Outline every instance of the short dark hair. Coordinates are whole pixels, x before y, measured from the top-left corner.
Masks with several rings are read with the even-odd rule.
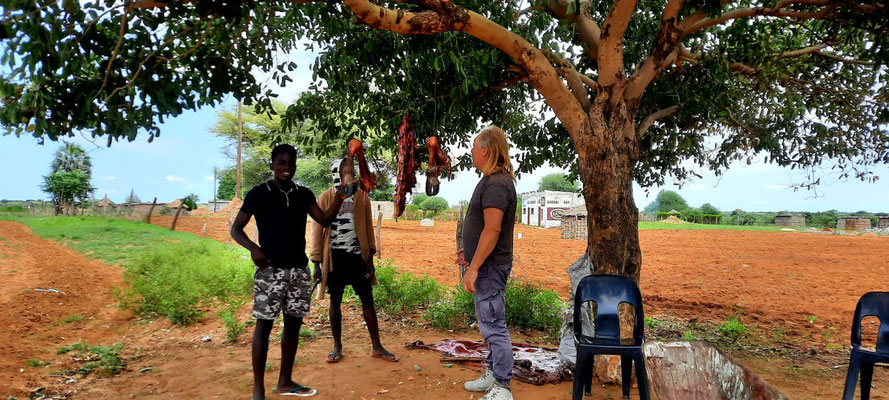
[[[290,155],[295,162],[296,156],[296,149],[292,145],[288,144],[279,144],[274,147],[271,153],[271,157],[270,161],[274,161],[275,157],[280,154],[285,152]]]

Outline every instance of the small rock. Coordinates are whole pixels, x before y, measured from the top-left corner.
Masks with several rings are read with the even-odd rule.
[[[202,343],[203,342],[207,342],[211,341],[211,337],[210,335],[206,335],[201,338]]]
[[[379,389],[381,390],[377,391],[377,394],[384,394],[389,392],[389,390],[387,389]]]

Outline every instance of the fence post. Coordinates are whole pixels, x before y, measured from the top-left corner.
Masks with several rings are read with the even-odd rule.
[[[378,214],[376,230],[376,257],[381,260],[381,236],[382,214],[381,205],[378,204]]]
[[[202,228],[201,236],[204,237],[206,237],[206,234],[207,224],[208,223],[204,222]]]
[[[253,218],[253,230],[252,239],[254,243],[258,243],[258,229],[257,222],[255,216]]]
[[[177,220],[180,215],[181,211],[184,206],[184,202],[180,201],[179,208],[178,206],[177,211],[173,219],[172,224],[170,229],[174,231],[175,231],[175,227],[177,222]]]
[[[148,213],[146,218],[146,222],[150,224],[151,222],[151,217],[154,209],[156,205],[157,198],[155,196],[154,199]]]

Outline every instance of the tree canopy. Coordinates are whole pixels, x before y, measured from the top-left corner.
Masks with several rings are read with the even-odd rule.
[[[344,136],[360,137],[373,155],[394,148],[396,126],[405,112],[414,118],[419,140],[436,134],[445,145],[467,146],[481,123],[503,126],[515,146],[518,171],[527,172],[545,163],[570,169],[582,179],[589,216],[588,252],[598,272],[638,276],[641,261],[631,183],[662,184],[667,176],[686,179],[701,165],[720,173],[737,161],[751,163],[756,156],[783,166],[815,170],[807,183],[818,183],[817,167],[831,168],[836,176],[875,181],[870,165],[889,162],[889,88],[885,66],[889,58],[889,11],[884,0],[662,0],[543,0],[496,2],[476,0],[337,1],[275,0],[258,2],[199,0],[170,1],[148,0],[94,2],[13,0],[5,3],[0,39],[3,43],[0,120],[10,133],[55,138],[81,131],[102,137],[134,139],[141,128],[151,141],[160,134],[158,123],[187,109],[219,104],[228,94],[272,113],[274,93],[250,72],[264,70],[282,87],[298,65],[275,57],[302,44],[320,54],[312,65],[313,86],[281,115],[285,132],[298,131],[309,120],[318,130],[301,138],[323,144]],[[454,161],[468,169],[470,156]]]
[[[669,212],[673,210],[679,211],[681,212],[689,207],[687,203],[683,197],[675,191],[665,190],[661,190],[654,201],[653,201],[645,208],[644,213],[651,215],[660,212]]]
[[[538,190],[546,190],[568,192],[580,192],[579,184],[576,182],[569,181],[567,174],[561,173],[553,173],[545,176],[541,179],[538,186]]]

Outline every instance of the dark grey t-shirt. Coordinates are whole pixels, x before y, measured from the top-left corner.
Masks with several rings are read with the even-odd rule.
[[[481,233],[485,225],[483,210],[490,207],[501,209],[504,213],[499,238],[495,247],[484,262],[486,264],[500,264],[513,262],[513,237],[517,199],[514,181],[507,173],[498,172],[483,177],[477,185],[473,193],[464,222],[463,231],[463,239],[465,260],[471,263],[476,251]]]

